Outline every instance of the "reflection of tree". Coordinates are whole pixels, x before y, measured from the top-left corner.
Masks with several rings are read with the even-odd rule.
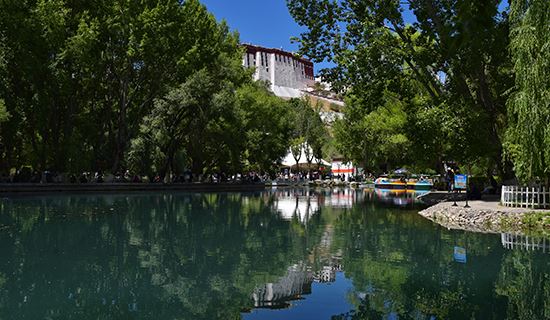
[[[355,286],[347,297],[356,309],[333,319],[374,319],[398,317],[402,319],[506,319],[549,319],[550,283],[549,259],[541,254],[503,250],[499,237],[443,229],[417,216],[413,211],[389,209],[365,198],[354,197],[354,201],[367,201],[351,208],[318,206],[314,203],[329,203],[330,192],[285,189],[274,193],[226,194],[156,194],[48,197],[0,202],[0,224],[10,228],[0,231],[0,318],[11,318],[14,313],[23,318],[103,319],[108,318],[167,319],[239,319],[241,311],[254,307],[252,295],[270,284],[290,289],[301,278],[289,274],[289,266],[302,265],[307,269],[307,281],[332,281],[335,272],[342,269]],[[277,212],[277,198],[290,197],[295,210],[294,197],[300,197],[309,216],[305,223],[294,214],[287,220]],[[466,265],[453,261],[453,246],[465,247],[469,256]]]
[[[341,214],[335,223],[337,236],[333,247],[342,249],[342,262],[347,277],[352,279],[358,298],[356,311],[342,316],[346,319],[379,319],[381,314],[390,317],[394,315],[401,319],[437,317],[439,319],[460,318],[504,318],[505,310],[492,307],[503,303],[501,299],[494,294],[494,285],[502,251],[498,239],[491,236],[451,231],[436,227],[428,221],[420,219],[413,213],[400,210],[374,208],[373,210],[367,206],[352,209]],[[456,244],[467,248],[469,260],[466,266],[453,261],[453,249]]]
[[[550,319],[550,264],[546,256],[535,254],[523,251],[517,250],[511,251],[504,257],[502,266],[496,288],[496,292],[500,295],[505,296],[508,300],[508,318],[513,319]]]
[[[331,317],[331,320],[341,320],[362,319],[384,319],[384,313],[377,311],[368,295],[358,307],[357,309],[344,314]]]
[[[173,318],[214,319],[238,318],[242,309],[252,307],[251,294],[258,285],[275,281],[286,272],[289,265],[302,261],[307,254],[307,245],[320,238],[322,231],[315,226],[316,219],[311,219],[308,232],[273,214],[273,197],[267,194],[162,194],[155,195],[49,197],[36,200],[14,201],[0,210],[2,222],[14,226],[9,237],[0,238],[3,259],[0,263],[0,272],[9,275],[0,294],[0,318],[15,312],[26,318],[61,317],[71,319],[124,318],[165,319]],[[17,307],[24,301],[28,305],[24,308]]]

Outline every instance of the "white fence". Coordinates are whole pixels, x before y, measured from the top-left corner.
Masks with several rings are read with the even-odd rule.
[[[508,186],[503,186],[501,194],[501,204],[508,207],[514,207],[538,209],[545,209],[550,208],[550,189],[546,187],[530,187]]]
[[[540,250],[544,253],[549,252],[550,254],[550,241],[544,238],[529,237],[529,236],[511,234],[507,233],[501,233],[501,242],[504,248],[509,249],[521,249],[530,251],[535,250]]]

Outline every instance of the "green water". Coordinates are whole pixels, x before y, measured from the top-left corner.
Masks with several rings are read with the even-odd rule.
[[[173,193],[111,195],[79,195],[8,198],[0,200],[0,319],[358,319],[550,319],[550,240],[516,239],[515,249],[505,249],[507,235],[491,235],[448,230],[419,217],[411,194],[400,195],[366,192],[297,189],[247,193],[195,194]],[[463,248],[466,256],[454,256],[455,247]],[[528,250],[518,242],[531,244]]]

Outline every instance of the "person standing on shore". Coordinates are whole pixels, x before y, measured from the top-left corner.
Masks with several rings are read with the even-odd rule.
[[[454,177],[455,175],[452,169],[450,167],[447,171],[446,178],[448,184],[447,187],[449,193],[453,191],[454,181]]]

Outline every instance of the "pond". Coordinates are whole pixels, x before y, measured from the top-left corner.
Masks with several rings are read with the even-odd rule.
[[[342,189],[276,189],[253,193],[145,193],[93,195],[62,195],[7,198],[0,200],[0,319],[360,319],[550,319],[550,241],[510,235],[482,234],[445,229],[419,216],[415,193]]]

